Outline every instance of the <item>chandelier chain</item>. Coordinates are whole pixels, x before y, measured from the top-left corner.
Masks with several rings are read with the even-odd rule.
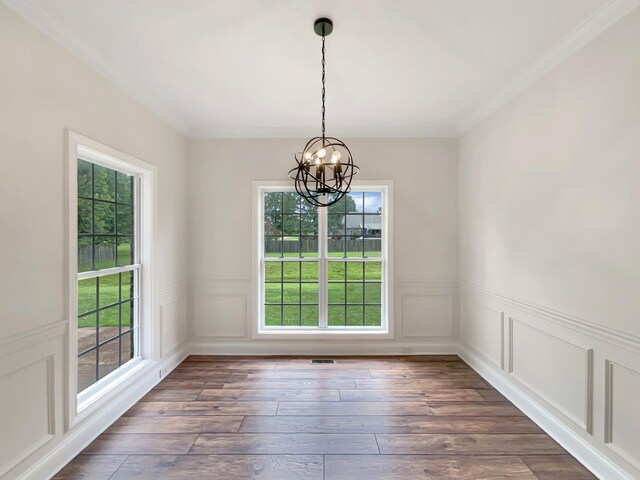
[[[325,207],[335,204],[351,191],[352,178],[359,172],[358,166],[353,163],[353,156],[347,145],[340,139],[326,135],[326,37],[333,31],[333,22],[327,18],[318,18],[314,23],[314,32],[322,38],[321,52],[322,56],[322,111],[322,134],[312,138],[307,142],[302,151],[295,154],[296,166],[289,171],[289,177],[294,180],[295,191],[309,204],[320,207]]]
[[[326,96],[325,79],[325,35],[323,34],[322,37],[322,138],[325,139],[325,100]],[[323,33],[324,33],[324,26],[323,28]]]

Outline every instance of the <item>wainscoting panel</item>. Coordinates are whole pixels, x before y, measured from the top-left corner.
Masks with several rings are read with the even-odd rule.
[[[460,356],[600,478],[627,480],[640,479],[640,339],[581,319],[474,285],[462,282],[460,286],[461,314]],[[504,351],[502,368],[500,360],[500,350]]]
[[[605,363],[606,383],[605,441],[608,447],[631,463],[640,470],[640,372],[606,359]],[[640,369],[640,362],[635,366]]]
[[[439,344],[440,351],[455,342],[458,306],[456,282],[436,281],[397,281],[394,285],[394,309],[390,314],[396,338],[382,339],[366,339],[369,345],[377,344],[379,353],[384,352],[384,345],[403,342],[410,343],[427,341]],[[274,343],[283,338],[264,339],[252,338],[252,289],[250,280],[204,280],[190,283],[189,323],[191,327],[191,340],[198,343],[209,342],[236,346],[244,342],[249,345]],[[263,344],[254,351],[268,352],[269,348]],[[343,339],[329,339],[336,345],[346,340]],[[241,348],[238,353],[250,352],[251,348]],[[399,353],[402,349],[389,349],[389,353]],[[406,353],[413,353],[413,347],[408,347]],[[279,349],[272,353],[282,353]],[[316,340],[310,343],[318,345]],[[221,347],[227,352],[227,347]]]
[[[195,337],[232,338],[246,338],[249,333],[249,302],[251,287],[249,281],[209,281],[194,283],[191,290],[192,306],[191,310],[192,316],[193,333]]]
[[[187,327],[187,287],[186,283],[180,283],[160,291],[159,300],[160,305],[161,349],[160,356],[164,356],[165,353],[169,352],[187,339],[188,334]]]
[[[366,343],[351,337],[333,338],[325,336],[313,339],[286,339],[274,334],[273,338],[258,337],[252,334],[252,286],[250,280],[203,280],[190,283],[189,323],[191,327],[190,340],[199,353],[279,354],[296,353],[316,353],[351,354],[445,353],[457,350],[456,342],[458,310],[457,283],[449,281],[395,281],[392,290],[391,320],[394,334],[385,338],[366,336]]]
[[[457,293],[457,285],[452,282],[400,282],[395,283],[396,306],[395,317],[396,329],[399,337],[414,338],[431,338],[450,337],[454,336],[455,301]]]
[[[509,371],[514,378],[560,411],[585,430],[591,432],[592,371],[593,351],[571,343],[510,317],[509,322]]]
[[[99,434],[151,389],[160,379],[159,372],[167,374],[184,359],[187,354],[185,341],[171,348],[171,344],[186,336],[185,326],[174,327],[170,325],[172,319],[182,318],[186,322],[186,285],[182,284],[160,292],[160,314],[164,316],[164,330],[163,343],[169,350],[164,352],[160,361],[152,361],[134,376],[108,394],[114,397],[92,415],[70,428],[66,428],[68,407],[67,388],[68,369],[66,361],[68,321],[55,322],[30,331],[0,340],[0,479],[5,480],[41,480],[50,478]]]
[[[246,337],[246,299],[244,295],[240,294],[209,294],[200,296],[196,299],[194,312],[198,320],[195,325],[195,332],[197,336],[223,337]]]
[[[404,295],[400,306],[402,318],[402,337],[450,337],[453,333],[452,315],[453,299],[450,295]]]
[[[52,377],[52,356],[47,356],[22,367],[0,377],[0,423],[2,427],[0,431],[0,443],[4,446],[0,451],[0,476],[16,464],[37,450],[53,438],[55,434],[54,419],[54,407]],[[26,416],[20,412],[29,412]]]
[[[0,446],[0,477],[6,474],[10,479],[12,469],[28,458],[37,456],[49,447],[49,445],[62,430],[61,418],[64,411],[62,403],[63,379],[62,375],[64,322],[59,322],[22,335],[12,341],[9,339],[0,346]]]
[[[466,342],[480,354],[500,369],[504,368],[504,311],[497,308],[493,308],[485,304],[480,300],[475,300],[468,297],[461,307],[462,314],[461,329],[462,335]]]

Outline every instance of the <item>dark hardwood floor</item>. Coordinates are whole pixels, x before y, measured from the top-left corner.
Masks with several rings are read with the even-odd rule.
[[[337,358],[337,365],[312,365],[307,357],[229,357],[191,356],[81,453],[54,478],[59,479],[153,479],[358,480],[453,479],[458,480],[501,479],[578,480],[595,478],[545,433],[456,356]]]

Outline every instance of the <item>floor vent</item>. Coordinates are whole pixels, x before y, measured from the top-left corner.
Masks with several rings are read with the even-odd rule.
[[[331,359],[312,359],[311,362],[312,365],[317,364],[334,364],[336,363],[335,360]]]

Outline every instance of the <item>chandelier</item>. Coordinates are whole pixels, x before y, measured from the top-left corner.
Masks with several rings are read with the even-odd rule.
[[[328,206],[337,202],[351,190],[351,183],[354,175],[358,173],[359,169],[353,162],[352,154],[346,144],[338,138],[325,136],[325,100],[326,96],[325,77],[325,39],[333,30],[333,22],[327,18],[319,18],[314,23],[314,32],[322,37],[322,135],[311,139],[307,142],[302,152],[296,153],[295,158],[297,166],[289,171],[289,177],[294,180],[296,192],[312,205],[317,206]]]

